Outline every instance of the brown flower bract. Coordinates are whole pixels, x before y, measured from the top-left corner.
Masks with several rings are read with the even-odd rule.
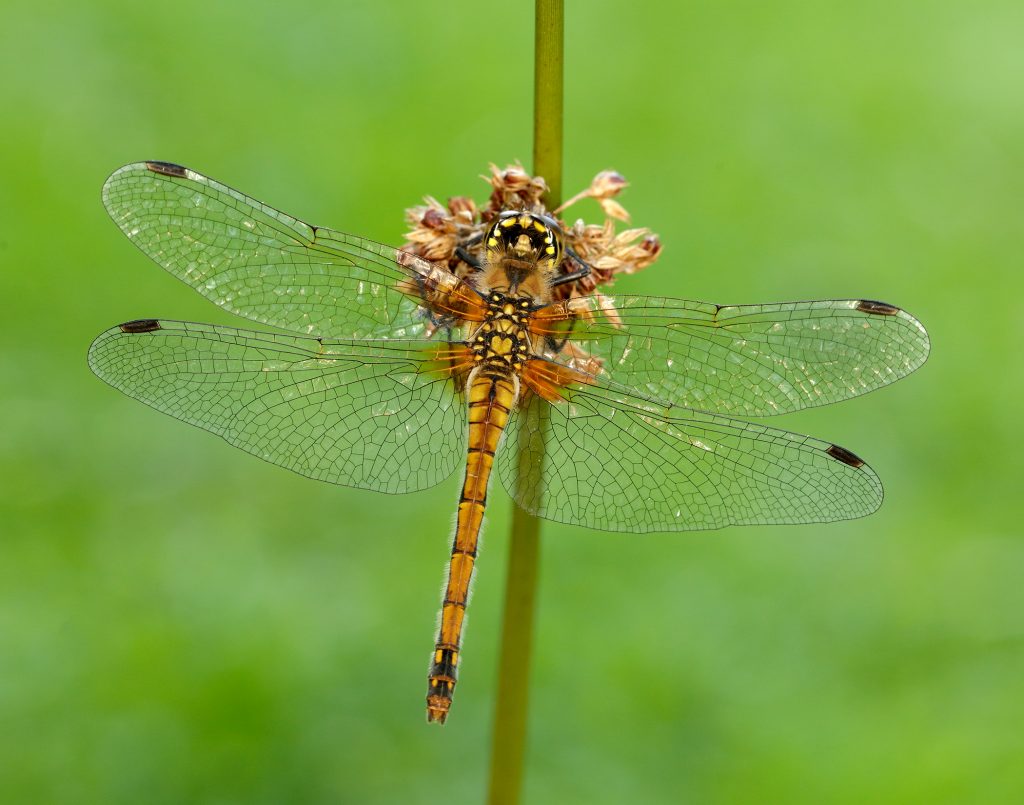
[[[558,286],[555,290],[555,299],[596,294],[600,286],[610,284],[618,274],[632,274],[652,264],[661,253],[660,239],[647,228],[629,228],[616,233],[615,220],[627,222],[631,219],[624,207],[614,199],[629,182],[615,171],[602,171],[596,175],[590,185],[553,211],[547,210],[541,199],[547,188],[544,178],[530,175],[518,164],[501,169],[491,163],[488,176],[481,177],[490,184],[492,191],[485,205],[480,207],[469,197],[452,197],[444,204],[428,195],[424,204],[406,210],[406,219],[410,227],[403,248],[429,260],[446,265],[459,276],[472,279],[473,268],[461,259],[456,251],[459,246],[472,250],[469,244],[479,240],[494,217],[504,210],[517,209],[546,214],[556,219],[563,229],[570,256],[563,262],[562,271],[568,274],[576,270],[572,253],[589,264],[592,270],[588,277]],[[597,201],[606,217],[602,224],[587,224],[580,218],[570,225],[561,217],[565,209],[588,197]]]

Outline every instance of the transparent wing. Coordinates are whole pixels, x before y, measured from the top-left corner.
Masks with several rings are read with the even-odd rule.
[[[424,366],[444,358],[445,347],[430,343],[330,341],[175,321],[142,320],[121,325],[99,335],[89,349],[89,365],[97,375],[113,387],[165,413],[219,435],[229,443],[270,462],[318,480],[392,493],[420,490],[440,482],[464,461],[466,431],[464,408],[446,374],[423,371]]]
[[[354,236],[307,224],[187,168],[160,161],[126,165],[112,174],[103,186],[103,203],[116,224],[143,251],[166,270],[221,307],[255,321],[300,334],[336,338],[417,338],[428,324],[418,292],[431,297],[433,308],[455,316],[466,312],[462,307],[473,306],[478,294],[445,269],[403,251]]]
[[[534,331],[567,337],[601,362],[609,380],[644,397],[692,409],[742,416],[770,416],[847,399],[873,390],[906,376],[926,361],[930,343],[924,327],[905,311],[888,304],[866,300],[836,300],[731,306],[656,297],[618,296],[612,298],[586,297],[544,308],[535,314]],[[587,368],[565,350],[553,360]]]
[[[534,396],[517,411],[506,432],[506,440],[498,455],[499,473],[508,492],[525,510],[547,519],[605,530],[640,532],[709,529],[735,524],[788,524],[832,521],[860,517],[875,511],[882,501],[882,486],[873,471],[849,451],[823,441],[761,425],[693,411],[669,412],[601,387],[564,388],[565,401],[550,404]]]

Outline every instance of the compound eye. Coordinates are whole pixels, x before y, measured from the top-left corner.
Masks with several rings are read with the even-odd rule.
[[[558,235],[562,235],[562,230],[559,224],[552,216],[544,214],[539,214],[537,217],[550,229]]]
[[[489,227],[485,238],[486,244],[489,248],[494,248],[498,246],[502,238],[500,227],[502,219],[500,216],[493,220]]]
[[[506,211],[499,214],[494,223],[494,228],[495,232],[505,232],[515,228],[518,221],[518,216],[515,211]]]

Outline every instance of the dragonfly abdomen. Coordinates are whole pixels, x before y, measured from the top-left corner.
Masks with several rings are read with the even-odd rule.
[[[510,375],[479,371],[472,374],[468,386],[469,434],[465,476],[459,503],[457,521],[441,615],[441,623],[428,678],[427,711],[428,721],[444,723],[449,710],[456,681],[462,628],[477,551],[479,533],[485,512],[488,483],[500,438],[517,399],[517,381]]]

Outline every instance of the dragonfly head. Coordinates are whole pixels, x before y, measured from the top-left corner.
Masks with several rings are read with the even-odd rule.
[[[494,265],[503,263],[520,270],[534,269],[543,272],[553,271],[560,263],[564,252],[563,233],[557,222],[549,216],[523,211],[504,211],[491,223],[484,240],[488,263]]]

